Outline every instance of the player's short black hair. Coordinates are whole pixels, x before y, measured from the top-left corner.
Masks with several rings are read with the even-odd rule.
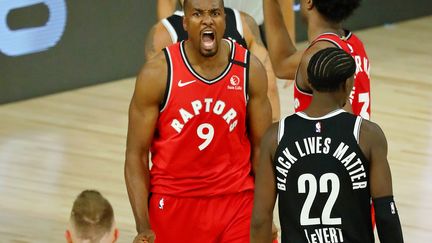
[[[183,4],[182,8],[185,13],[185,9],[187,5],[188,0],[184,0],[183,3]],[[222,6],[224,6],[224,2],[225,1],[221,0],[222,4]]]
[[[361,0],[313,0],[313,4],[317,9],[320,14],[321,14],[330,21],[338,23],[344,20],[350,16],[353,12],[353,11],[359,7]]]
[[[356,64],[354,60],[351,55],[346,52],[342,49],[334,47],[330,47],[321,50],[314,54],[310,60],[307,69],[308,79],[313,88],[318,91],[325,92],[330,92],[340,89],[341,84],[345,84],[346,80],[354,75],[356,68]]]

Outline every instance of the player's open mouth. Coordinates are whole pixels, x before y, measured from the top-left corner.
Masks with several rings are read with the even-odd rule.
[[[204,48],[207,49],[212,49],[214,47],[215,43],[215,34],[213,30],[204,30],[201,34],[201,40]]]

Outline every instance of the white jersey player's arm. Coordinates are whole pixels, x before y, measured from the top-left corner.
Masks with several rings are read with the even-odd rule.
[[[149,60],[161,52],[162,49],[172,44],[173,44],[173,42],[169,33],[165,26],[163,25],[161,21],[160,21],[154,25],[151,29],[147,35],[145,44],[144,48],[145,52],[145,56],[146,60]]]
[[[280,105],[279,96],[276,77],[274,73],[268,52],[261,38],[258,24],[255,21],[251,16],[246,14],[247,13],[240,12],[245,40],[247,44],[248,48],[261,62],[264,66],[266,71],[268,83],[268,90],[267,95],[268,95],[272,110],[272,120],[277,122],[280,118]]]

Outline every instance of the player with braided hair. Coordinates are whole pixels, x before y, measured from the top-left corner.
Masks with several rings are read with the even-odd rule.
[[[327,48],[320,51],[320,55],[315,55],[310,61],[307,69],[308,79],[312,87],[316,90],[322,92],[329,92],[336,91],[342,83],[345,83],[347,79],[349,79],[355,71],[355,65],[351,56],[347,55],[347,53],[343,51],[335,51],[334,48]]]
[[[307,75],[306,70],[310,58],[317,52],[322,49],[329,47],[337,47],[342,49],[349,53],[354,59],[356,64],[356,68],[354,78],[354,85],[345,109],[366,119],[370,119],[371,106],[370,93],[370,65],[363,44],[358,37],[349,31],[343,28],[342,21],[348,18],[360,4],[360,0],[300,0],[300,5],[301,15],[307,26],[308,39],[310,44],[307,49],[298,51],[295,47],[284,24],[280,7],[277,0],[264,0],[264,12],[267,43],[270,57],[276,76],[280,78],[295,80],[294,91],[294,99],[295,111],[302,111],[308,107],[312,99],[312,89],[306,79]]]
[[[303,112],[299,112],[285,118],[268,129],[262,141],[259,165],[256,177],[254,205],[251,226],[251,243],[268,243],[271,236],[271,224],[276,196],[279,195],[279,216],[281,224],[282,243],[303,243],[318,242],[334,243],[345,242],[352,243],[356,242],[369,243],[375,242],[370,212],[371,208],[370,199],[374,201],[376,213],[376,222],[380,243],[402,243],[403,239],[400,221],[393,197],[391,175],[387,157],[387,141],[380,127],[374,123],[344,111],[343,107],[351,90],[356,66],[354,59],[342,49],[332,47],[320,50],[311,57],[307,69],[307,79],[314,95],[310,104]]]

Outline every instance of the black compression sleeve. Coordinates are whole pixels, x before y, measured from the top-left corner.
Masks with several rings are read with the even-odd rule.
[[[373,201],[375,210],[376,224],[379,237],[381,243],[403,243],[403,236],[400,222],[398,214],[395,203],[392,196],[385,196],[387,197],[375,198]]]

